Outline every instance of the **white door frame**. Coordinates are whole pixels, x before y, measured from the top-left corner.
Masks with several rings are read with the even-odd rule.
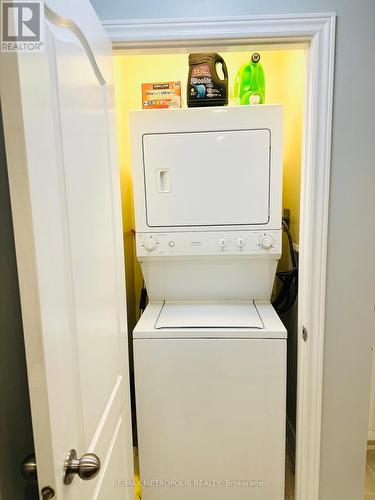
[[[296,488],[296,500],[319,500],[323,370],[323,361],[325,318],[326,269],[331,143],[335,32],[335,13],[323,14],[280,15],[241,17],[178,19],[158,19],[105,21],[104,24],[116,50],[127,52],[149,53],[195,47],[206,48],[215,46],[263,45],[283,47],[287,44],[305,44],[308,52],[307,67],[307,81],[303,137],[302,174],[301,178],[300,249],[300,290],[298,310],[298,382],[297,417]],[[307,342],[302,339],[303,328],[307,333]]]

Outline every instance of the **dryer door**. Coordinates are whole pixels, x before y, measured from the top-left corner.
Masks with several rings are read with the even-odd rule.
[[[143,135],[144,175],[146,201],[147,223],[149,227],[195,227],[232,225],[264,225],[270,221],[270,148],[271,132],[267,129],[246,130],[149,134]]]

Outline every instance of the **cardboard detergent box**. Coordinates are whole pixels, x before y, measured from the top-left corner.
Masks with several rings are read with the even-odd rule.
[[[148,109],[173,108],[181,108],[181,82],[177,81],[172,82],[148,83],[142,83],[142,109]]]

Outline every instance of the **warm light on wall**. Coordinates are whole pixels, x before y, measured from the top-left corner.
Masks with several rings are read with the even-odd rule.
[[[129,129],[129,110],[142,108],[141,83],[181,80],[183,104],[186,107],[186,85],[188,70],[188,54],[178,54],[142,55],[120,55],[114,57],[115,84],[119,156],[121,176],[122,206],[123,212],[126,267],[129,325],[132,329],[138,316],[139,297],[142,281],[140,268],[136,260],[133,236],[131,231],[134,226]],[[291,209],[291,228],[294,239],[298,244],[299,222],[299,201],[300,179],[302,122],[305,88],[305,52],[301,49],[295,50],[261,51],[261,61],[264,67],[266,78],[266,103],[284,104],[284,122],[285,126],[283,206]],[[230,97],[232,97],[235,76],[240,66],[248,61],[255,48],[246,52],[220,52],[227,64],[229,75]]]

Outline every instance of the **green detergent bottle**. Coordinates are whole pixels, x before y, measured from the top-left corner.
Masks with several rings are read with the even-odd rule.
[[[257,53],[253,53],[250,62],[243,65],[238,72],[236,78],[234,86],[234,97],[239,99],[240,104],[243,105],[264,104],[265,100],[265,79],[263,67],[260,63],[260,55]]]

